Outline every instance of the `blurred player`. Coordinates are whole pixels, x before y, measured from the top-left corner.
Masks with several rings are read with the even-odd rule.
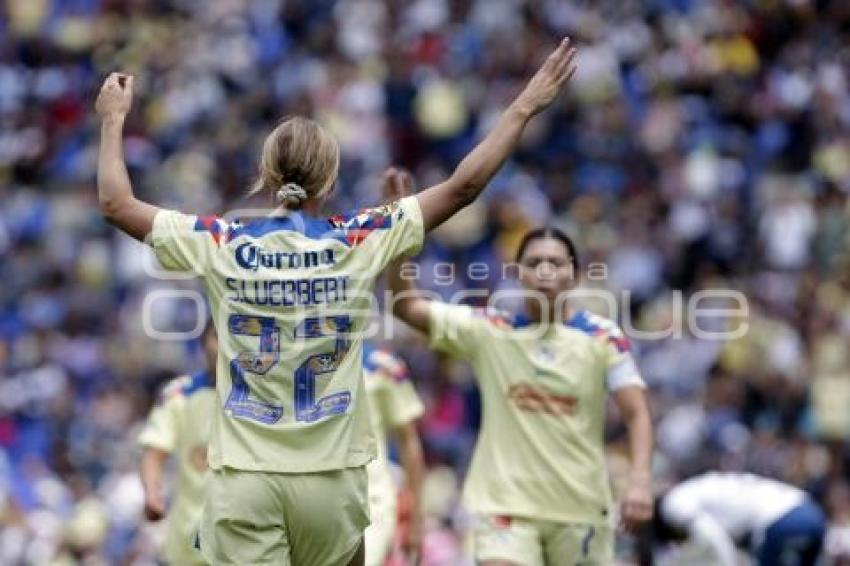
[[[734,566],[738,563],[736,557],[736,545],[750,546],[759,566],[814,566],[820,554],[826,529],[825,516],[817,504],[801,489],[772,479],[741,473],[715,473],[694,477],[675,486],[658,499],[652,532],[656,542],[681,541],[687,540],[707,550],[712,555],[712,563],[721,566]]]
[[[474,200],[515,148],[529,120],[552,102],[573,72],[574,50],[565,38],[554,51],[480,144],[463,160],[447,180],[411,197],[380,207],[324,218],[319,215],[336,181],[340,154],[336,141],[314,121],[298,117],[285,120],[266,138],[254,192],[264,195],[275,208],[269,216],[243,222],[188,215],[147,204],[134,196],[122,152],[123,124],[131,106],[133,76],[116,74],[108,76],[95,103],[102,120],[97,192],[102,213],[108,221],[138,240],[149,240],[160,263],[167,269],[189,272],[203,278],[220,341],[217,385],[221,410],[215,412],[208,457],[212,473],[201,519],[200,546],[205,558],[216,564],[295,564],[302,566],[363,563],[363,531],[368,523],[366,464],[375,457],[375,447],[364,397],[361,330],[366,322],[375,278],[393,258],[417,252],[426,233]]]
[[[207,369],[194,375],[179,377],[166,384],[139,437],[139,441],[143,448],[140,471],[145,497],[145,515],[149,520],[158,521],[168,514],[163,556],[168,563],[178,565],[204,564],[202,557],[192,543],[197,532],[207,477],[207,447],[212,419],[216,406],[215,381],[215,369],[218,345],[214,327],[210,322],[201,336]],[[164,489],[164,472],[168,458],[173,455],[177,460],[177,479],[172,503],[167,512]]]
[[[427,300],[416,294],[412,281],[402,275],[400,264],[389,269],[395,315],[429,335],[433,347],[468,360],[475,370],[482,396],[482,424],[464,490],[464,503],[479,516],[480,524],[475,533],[475,558],[483,565],[517,564],[522,565],[611,564],[614,540],[612,499],[605,467],[603,438],[607,392],[613,396],[629,430],[632,468],[620,517],[630,532],[652,515],[650,469],[653,434],[642,381],[629,350],[629,342],[613,322],[560,302],[572,285],[579,265],[573,241],[556,229],[539,229],[526,234],[517,255],[523,287],[530,292],[525,313],[519,315]],[[399,193],[407,193],[409,182],[400,174],[395,182]]]
[[[390,552],[396,535],[398,491],[391,472],[387,451],[387,432],[393,436],[405,475],[406,489],[411,501],[410,520],[407,527],[403,546],[409,557],[415,559],[419,552],[421,537],[420,493],[424,469],[420,441],[415,422],[423,414],[423,405],[410,381],[406,364],[388,350],[365,344],[364,349],[364,376],[372,418],[373,430],[376,434],[378,456],[367,467],[369,482],[369,502],[371,525],[365,530],[366,566],[383,566]]]

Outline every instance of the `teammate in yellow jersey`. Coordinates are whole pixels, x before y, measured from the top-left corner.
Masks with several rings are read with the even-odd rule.
[[[376,435],[378,457],[367,466],[369,482],[369,500],[371,523],[365,532],[366,566],[383,566],[390,552],[396,535],[398,490],[392,475],[387,450],[387,433],[393,436],[404,472],[405,486],[411,501],[410,519],[405,534],[404,549],[411,560],[415,560],[418,555],[421,538],[421,521],[419,499],[424,470],[420,440],[416,427],[416,420],[422,415],[424,408],[409,378],[407,368],[403,361],[386,349],[366,344],[364,348],[364,377],[372,418],[373,429]]]
[[[632,469],[620,516],[626,528],[633,531],[652,514],[650,471],[652,431],[643,382],[632,357],[629,342],[614,322],[570,306],[566,294],[574,285],[579,266],[575,246],[566,234],[548,227],[527,233],[517,254],[522,286],[528,291],[524,314],[517,314],[426,300],[416,293],[412,280],[404,275],[401,264],[388,269],[395,315],[429,335],[433,347],[469,361],[476,373],[482,397],[482,422],[478,440],[464,487],[464,503],[478,515],[479,523],[474,535],[475,557],[482,565],[562,566],[610,564],[613,560],[614,511],[604,459],[604,433],[606,393],[612,395],[623,416],[629,433]],[[398,172],[395,184],[401,194],[410,183]]]
[[[163,557],[168,564],[192,566],[205,563],[193,543],[198,527],[208,473],[207,468],[207,447],[212,419],[216,407],[215,368],[218,346],[214,327],[209,323],[201,336],[207,369],[194,375],[175,378],[163,387],[158,403],[151,412],[138,440],[143,447],[140,468],[140,473],[145,495],[145,515],[150,520],[157,521],[166,516],[166,505],[164,489],[164,472],[168,459],[173,456],[177,461],[177,476],[171,504],[167,511],[166,529]]]
[[[106,79],[95,106],[102,119],[98,174],[98,194],[101,210],[107,220],[136,239],[148,241],[165,269],[188,272],[203,279],[219,338],[217,385],[220,409],[214,413],[208,460],[212,471],[202,514],[199,541],[204,557],[213,564],[294,564],[301,566],[363,564],[363,532],[368,523],[366,464],[376,456],[363,383],[361,331],[367,323],[374,281],[392,259],[417,252],[425,234],[474,200],[515,148],[528,121],[552,102],[573,72],[574,50],[567,39],[561,42],[479,145],[462,161],[448,179],[414,196],[380,207],[326,217],[319,215],[339,173],[338,143],[318,124],[300,116],[282,121],[265,140],[254,192],[264,195],[273,208],[267,217],[237,220],[189,215],[144,203],[134,196],[122,153],[123,123],[132,103],[133,76],[114,73]]]

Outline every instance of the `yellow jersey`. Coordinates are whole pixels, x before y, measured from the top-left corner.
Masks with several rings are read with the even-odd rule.
[[[379,491],[382,496],[395,496],[395,487],[391,473],[387,451],[387,432],[416,420],[424,413],[423,404],[409,379],[408,369],[402,360],[387,350],[367,344],[364,348],[364,377],[372,419],[372,424],[377,442],[377,458],[367,466],[369,480],[370,498]]]
[[[155,448],[172,454],[177,463],[177,479],[166,521],[166,537],[163,550],[166,560],[174,564],[202,563],[201,556],[192,546],[192,541],[198,527],[208,474],[207,467],[207,447],[212,419],[216,406],[216,395],[214,385],[206,371],[194,375],[179,377],[171,381],[163,388],[156,406],[152,410],[137,440],[142,446]]]
[[[580,310],[565,323],[540,326],[518,316],[498,311],[432,302],[430,309],[430,339],[433,347],[469,361],[475,372],[482,396],[482,423],[464,489],[464,502],[474,512],[554,521],[609,525],[613,519],[612,496],[604,460],[604,433],[606,392],[630,385],[643,386],[626,338],[613,321]]]
[[[386,205],[328,218],[315,218],[299,212],[242,221],[188,215],[166,210],[156,214],[151,237],[154,252],[165,269],[187,271],[203,279],[219,339],[217,386],[221,410],[215,411],[209,450],[210,467],[257,471],[303,473],[363,466],[376,455],[362,376],[362,334],[374,304],[372,289],[376,278],[392,259],[417,252],[423,240],[422,214],[415,196]]]

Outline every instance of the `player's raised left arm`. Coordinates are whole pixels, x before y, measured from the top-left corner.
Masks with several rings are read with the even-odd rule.
[[[105,81],[97,98],[96,109],[102,120],[100,146],[97,177],[98,197],[101,211],[105,219],[134,238],[141,241],[150,233],[158,208],[135,198],[124,159],[122,143],[124,122],[131,106],[133,87],[133,75],[113,73]]]
[[[614,401],[618,406],[628,432],[631,466],[625,495],[622,504],[622,520],[627,531],[635,532],[641,524],[651,518],[653,507],[652,503],[651,460],[653,448],[653,436],[652,423],[644,388],[640,386],[625,386],[613,392]]]
[[[526,126],[533,117],[551,104],[576,69],[573,63],[575,51],[569,39],[565,38],[549,56],[524,89],[504,112],[490,132],[461,162],[447,180],[422,191],[416,195],[422,212],[424,228],[428,232],[474,201],[515,149]]]

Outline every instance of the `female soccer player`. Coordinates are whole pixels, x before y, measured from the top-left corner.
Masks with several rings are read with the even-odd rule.
[[[178,377],[169,382],[162,390],[159,401],[150,414],[138,440],[143,448],[140,466],[140,474],[145,496],[145,515],[149,520],[158,521],[166,515],[164,487],[165,468],[170,456],[174,455],[177,465],[177,479],[171,505],[167,512],[166,535],[162,554],[167,563],[184,566],[204,564],[201,554],[194,547],[192,542],[197,531],[208,474],[207,460],[206,456],[213,411],[216,405],[215,384],[215,368],[218,351],[218,342],[213,325],[208,323],[201,337],[206,365],[205,370],[194,375]]]
[[[483,413],[479,437],[464,487],[464,504],[480,517],[474,536],[475,557],[482,565],[558,566],[580,564],[607,565],[613,562],[612,498],[604,460],[604,431],[606,392],[611,393],[622,414],[629,433],[632,466],[620,517],[630,532],[652,515],[650,461],[652,446],[652,429],[642,381],[629,350],[629,343],[614,322],[570,306],[565,295],[574,285],[579,266],[574,244],[564,233],[549,227],[527,233],[517,253],[521,282],[527,293],[525,313],[515,314],[426,300],[416,293],[412,280],[406,277],[399,263],[388,268],[394,313],[408,324],[430,335],[431,346],[470,361],[481,389]],[[401,194],[406,182],[400,174],[395,182]]]
[[[387,449],[387,437],[391,436],[396,444],[405,479],[406,491],[411,500],[410,520],[405,533],[404,550],[410,560],[415,563],[421,540],[420,496],[424,470],[420,439],[416,427],[416,422],[423,412],[424,407],[411,382],[406,364],[389,350],[366,343],[364,347],[364,377],[372,421],[372,427],[377,439],[378,457],[367,466],[371,523],[365,532],[365,557],[367,566],[383,566],[390,554],[396,534],[398,489],[392,475]]]
[[[561,42],[479,145],[465,158],[447,180],[411,198],[348,215],[318,216],[338,176],[339,153],[336,141],[316,123],[304,118],[291,118],[279,124],[265,140],[256,190],[265,193],[275,208],[269,216],[242,222],[188,215],[147,204],[135,198],[122,155],[122,128],[131,104],[133,76],[112,73],[106,80],[95,104],[102,121],[98,174],[98,193],[101,210],[108,221],[135,238],[149,242],[161,264],[168,269],[190,272],[203,278],[220,341],[216,385],[222,410],[215,413],[208,461],[213,471],[202,515],[199,542],[206,560],[216,564],[296,564],[300,566],[363,564],[362,533],[368,523],[365,465],[376,455],[364,398],[360,329],[365,325],[374,280],[392,259],[418,250],[424,234],[473,201],[514,149],[529,119],[551,103],[573,72],[574,50],[566,39]]]

